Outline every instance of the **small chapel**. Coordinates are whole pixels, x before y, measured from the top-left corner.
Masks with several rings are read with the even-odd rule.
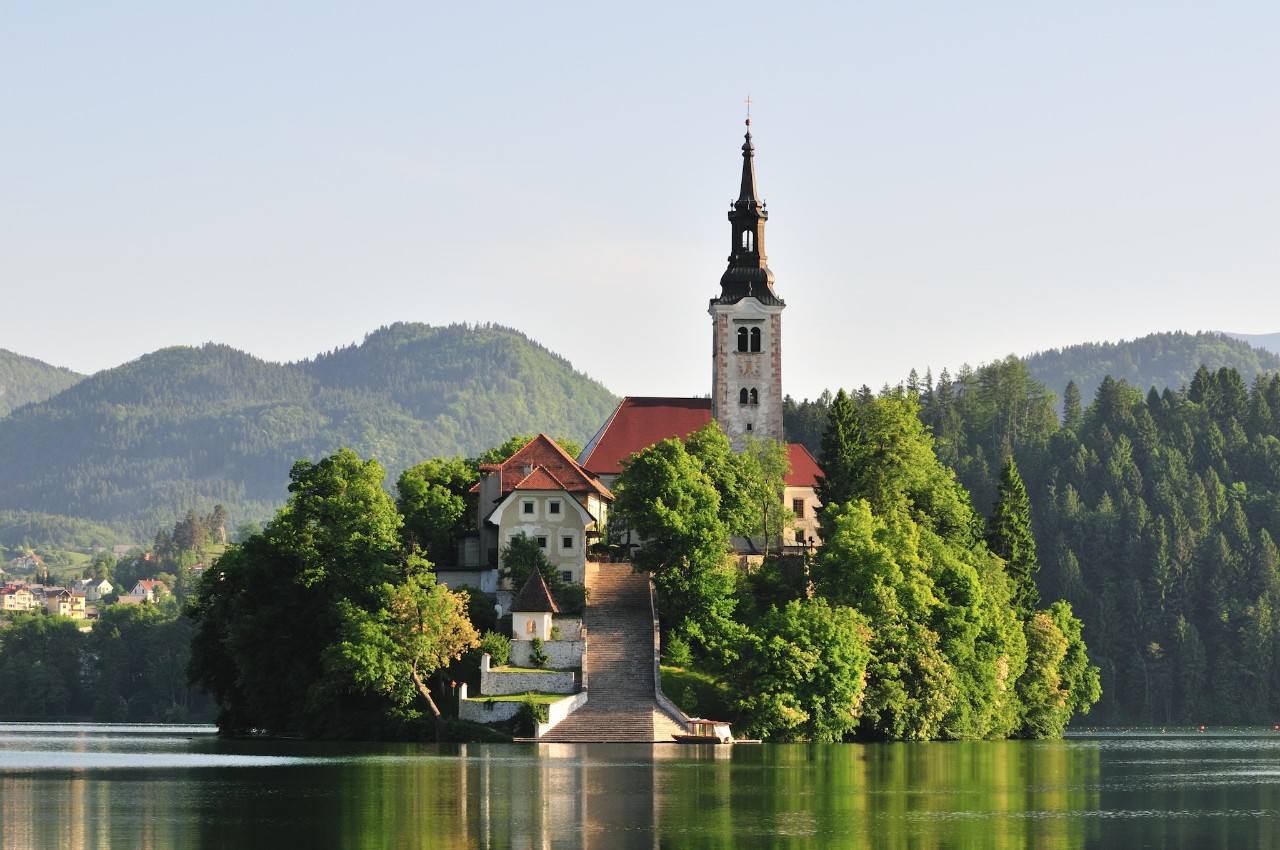
[[[684,439],[713,420],[723,428],[734,447],[740,450],[748,436],[783,442],[782,315],[786,305],[775,290],[775,278],[767,262],[764,233],[769,213],[757,190],[754,146],[748,117],[738,195],[728,213],[731,242],[728,265],[707,308],[712,320],[711,394],[709,398],[625,397],[576,459],[569,456],[544,434],[503,462],[481,467],[475,531],[461,543],[457,569],[440,571],[440,579],[449,586],[469,585],[495,593],[502,546],[521,533],[536,541],[567,581],[583,582],[591,543],[600,540],[613,498],[610,488],[628,457],[667,438]],[[785,480],[784,506],[794,512],[795,523],[780,543],[783,553],[797,554],[818,543],[816,486],[822,470],[803,444],[786,444],[791,469]],[[759,550],[761,541],[734,540],[735,549],[742,559]]]

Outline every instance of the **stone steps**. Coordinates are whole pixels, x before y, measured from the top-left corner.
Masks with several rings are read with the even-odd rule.
[[[684,730],[656,704],[653,659],[653,627],[648,576],[632,572],[630,564],[600,564],[597,570],[588,570],[588,602],[585,619],[587,631],[588,702],[538,740],[548,742],[669,742]]]

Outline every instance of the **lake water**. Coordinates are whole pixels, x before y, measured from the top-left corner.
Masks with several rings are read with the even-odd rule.
[[[1280,733],[1267,731],[1111,733],[1056,741],[854,745],[742,745],[727,747],[664,745],[344,745],[270,741],[221,741],[206,727],[0,724],[0,845],[6,850],[58,848],[590,848],[1026,848],[1280,848]]]

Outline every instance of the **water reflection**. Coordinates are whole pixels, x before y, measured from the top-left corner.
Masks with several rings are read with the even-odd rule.
[[[371,745],[220,741],[201,729],[94,727],[0,727],[0,848],[284,848],[288,847],[415,848],[753,848],[1019,848],[1276,846],[1280,801],[1280,738],[1273,736],[1121,736],[1048,742],[700,747],[629,745]]]

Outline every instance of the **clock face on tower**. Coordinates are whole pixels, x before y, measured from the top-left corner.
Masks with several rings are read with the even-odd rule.
[[[758,355],[754,356],[749,355],[745,356],[740,355],[736,358],[737,366],[737,376],[743,378],[758,378],[760,375],[760,359]]]

